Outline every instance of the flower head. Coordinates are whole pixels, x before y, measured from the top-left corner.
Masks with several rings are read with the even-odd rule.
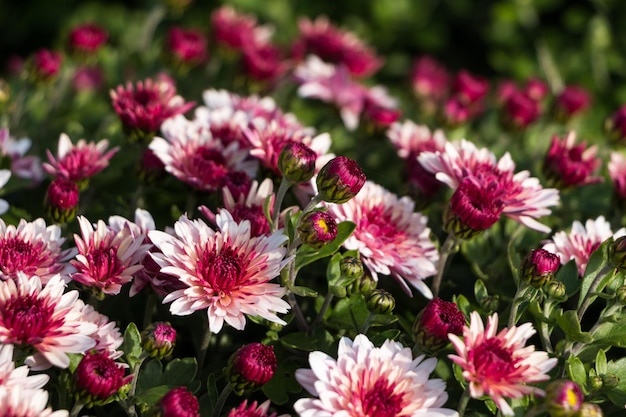
[[[258,388],[267,383],[272,378],[277,367],[277,360],[272,346],[262,344],[257,342],[244,345],[240,348],[230,357],[227,372],[230,382],[237,393],[240,395],[247,391],[249,392]]]
[[[125,372],[125,367],[121,364],[116,362],[105,353],[91,352],[87,352],[78,365],[74,374],[74,382],[79,398],[88,404],[104,404],[113,400],[111,398],[119,391],[121,387],[130,382],[132,375],[124,376]]]
[[[543,170],[545,174],[551,182],[562,188],[574,187],[599,182],[603,178],[592,176],[598,167],[603,163],[597,155],[597,146],[593,146],[587,147],[585,142],[576,145],[576,134],[573,130],[567,136],[562,139],[555,135],[552,138],[551,145],[543,160]]]
[[[62,410],[54,411],[48,406],[49,398],[48,392],[42,389],[32,389],[21,386],[4,386],[0,385],[0,415],[4,416],[29,417],[69,417],[68,410]]]
[[[583,276],[588,262],[592,253],[607,239],[611,237],[616,238],[626,235],[626,228],[621,228],[613,234],[610,224],[602,215],[595,219],[588,219],[584,225],[577,220],[573,222],[570,232],[560,231],[554,234],[550,240],[545,241],[542,248],[559,256],[561,265],[564,265],[574,258],[580,277]]]
[[[70,31],[68,40],[70,49],[74,52],[85,54],[93,54],[103,46],[108,41],[108,34],[103,28],[93,23],[87,23],[75,27]]]
[[[521,91],[514,91],[506,100],[504,104],[504,120],[506,124],[516,129],[525,129],[539,118],[541,114],[541,110],[540,103],[531,97],[528,93]]]
[[[337,234],[337,224],[334,218],[326,212],[320,211],[313,211],[303,215],[297,228],[299,236],[304,243],[312,248],[319,249],[328,243],[334,240]]]
[[[554,380],[546,388],[545,402],[546,408],[551,417],[571,417],[579,410],[583,402],[584,398],[583,392],[579,385],[572,381],[568,380]]]
[[[268,83],[274,83],[279,77],[285,73],[288,68],[286,61],[284,61],[282,52],[278,47],[268,42],[254,43],[248,44],[243,48],[242,65],[246,75],[256,81]]]
[[[157,322],[148,326],[142,333],[142,342],[143,348],[151,357],[155,357],[161,359],[170,355],[173,351],[175,345],[177,334],[176,329],[166,322]]]
[[[23,348],[31,348],[36,352],[24,361],[33,370],[47,369],[52,366],[67,368],[71,362],[66,353],[83,353],[96,345],[91,335],[96,332],[98,326],[85,320],[83,316],[81,303],[77,303],[79,292],[74,290],[64,293],[65,285],[60,275],[53,276],[44,288],[38,276],[29,277],[20,273],[15,280],[0,281],[0,343],[17,345]]]
[[[273,31],[270,27],[257,25],[256,18],[252,15],[240,13],[231,6],[225,5],[213,11],[211,18],[211,23],[214,36],[218,43],[236,51],[241,51],[245,45],[267,42]]]
[[[255,401],[249,404],[247,398],[236,408],[231,409],[227,417],[277,417],[277,412],[270,413],[269,408],[271,404],[270,400],[267,400],[261,404],[259,404]],[[280,417],[288,417],[288,415],[281,415]]]
[[[458,416],[458,412],[448,409],[442,408],[448,397],[445,391],[445,383],[439,379],[428,379],[437,362],[436,358],[425,359],[424,355],[413,359],[410,349],[404,347],[399,343],[387,339],[381,347],[377,347],[364,335],[357,335],[353,341],[344,336],[340,341],[336,360],[323,352],[317,351],[310,353],[309,358],[311,369],[298,369],[295,374],[297,381],[314,397],[298,399],[293,406],[299,416],[304,417],[342,415],[354,417],[360,416],[401,417],[424,415],[435,417],[451,417]]]
[[[40,158],[36,156],[26,155],[27,151],[31,148],[32,142],[30,138],[24,138],[16,139],[11,136],[8,129],[4,128],[0,128],[0,155],[10,158],[10,167],[11,173],[20,178],[31,180],[33,184],[38,184],[43,179],[44,174]]]
[[[44,209],[48,218],[57,223],[66,223],[74,219],[78,210],[79,194],[79,190],[78,186],[75,182],[63,177],[57,177],[48,186],[44,199]]]
[[[165,43],[165,54],[171,60],[175,66],[179,66],[185,68],[190,68],[201,64],[206,60],[208,55],[207,50],[207,41],[205,35],[198,30],[190,29],[186,29],[179,27],[171,27],[168,32]]]
[[[436,297],[429,301],[425,307],[418,314],[413,325],[413,336],[417,344],[423,349],[431,351],[436,351],[444,347],[449,343],[448,334],[461,335],[465,322],[465,317],[454,302],[449,302]]]
[[[400,198],[377,184],[367,181],[355,198],[343,204],[329,204],[329,212],[339,222],[348,220],[356,223],[356,229],[343,245],[348,250],[358,250],[365,265],[373,275],[374,279],[378,280],[378,274],[390,275],[397,280],[406,292],[410,294],[409,283],[429,299],[433,295],[423,280],[435,274],[439,256],[438,252],[430,238],[430,230],[427,226],[428,218],[419,213],[414,212],[414,202],[408,197]]]
[[[591,95],[587,90],[579,86],[573,85],[568,85],[558,95],[556,98],[556,108],[557,116],[563,119],[567,119],[585,111],[591,104]]]
[[[196,396],[184,386],[181,386],[170,390],[160,399],[156,406],[158,410],[157,415],[164,417],[200,417],[200,408],[198,400]]]
[[[617,109],[605,120],[605,128],[609,136],[616,141],[620,141],[626,138],[626,104]]]
[[[552,280],[560,265],[560,258],[555,254],[543,249],[534,249],[529,252],[522,262],[520,275],[523,280],[537,288],[541,287]]]
[[[479,314],[475,311],[470,314],[470,325],[463,328],[463,339],[450,333],[449,338],[456,351],[456,355],[449,355],[449,358],[463,369],[463,376],[469,383],[470,394],[474,399],[486,395],[490,396],[504,415],[515,415],[511,407],[504,398],[518,398],[531,394],[543,396],[545,391],[527,384],[549,380],[551,376],[547,374],[557,363],[557,358],[549,358],[546,352],[534,350],[534,346],[526,346],[526,342],[536,332],[530,322],[517,327],[509,327],[498,332],[498,313],[490,315],[486,329]]]
[[[279,154],[277,166],[283,177],[292,182],[304,182],[310,180],[315,173],[315,163],[317,155],[313,150],[303,143],[299,142],[290,142],[283,147]]]
[[[436,103],[441,102],[449,93],[451,82],[451,77],[447,68],[433,57],[425,55],[416,59],[413,65],[411,73],[411,81],[414,93],[422,100],[432,100]]]
[[[190,220],[184,215],[175,223],[173,235],[158,231],[149,231],[149,239],[163,252],[150,254],[165,273],[175,276],[186,286],[164,297],[164,303],[172,302],[169,310],[176,315],[187,315],[197,310],[207,309],[210,330],[217,334],[226,322],[236,329],[241,330],[245,327],[245,315],[259,316],[276,323],[286,323],[275,314],[288,312],[289,304],[281,298],[285,291],[280,285],[269,281],[277,277],[285,264],[284,256],[287,250],[283,247],[286,237],[281,230],[268,236],[250,237],[250,221],[235,222],[229,212],[223,210],[216,216],[217,232],[200,220]]]
[[[109,317],[96,311],[93,306],[84,303],[78,299],[77,304],[82,307],[82,314],[84,320],[97,326],[97,331],[90,336],[95,340],[96,344],[90,351],[103,353],[113,359],[117,359],[125,353],[121,350],[118,350],[124,341],[123,337],[117,324],[114,320],[110,320]]]
[[[29,60],[29,72],[31,79],[45,83],[54,81],[58,76],[60,72],[63,59],[61,53],[47,49],[38,49]]]
[[[323,201],[340,204],[347,202],[358,194],[366,181],[366,177],[357,162],[344,156],[338,156],[329,161],[319,172],[316,179],[317,189]]]

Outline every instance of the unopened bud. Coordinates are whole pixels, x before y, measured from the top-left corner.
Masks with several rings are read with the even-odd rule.
[[[312,178],[315,172],[315,166],[317,155],[313,150],[304,144],[299,142],[291,142],[283,147],[279,155],[278,162],[278,168],[284,178],[294,183],[300,183],[308,181]]]
[[[603,417],[603,413],[601,409],[597,404],[585,402],[581,406],[579,410],[573,414],[573,417]]]
[[[340,268],[341,274],[347,278],[353,279],[357,279],[362,277],[364,273],[363,265],[360,259],[354,257],[348,256],[349,257],[342,258],[340,262]]]
[[[302,242],[311,247],[317,249],[319,249],[328,243],[334,240],[337,234],[337,225],[335,219],[328,213],[320,211],[315,211],[304,214],[300,221],[298,228],[299,235]]]
[[[615,267],[621,270],[626,270],[626,236],[621,236],[614,241],[611,247],[611,252],[613,262]]]
[[[272,346],[264,345],[260,343],[252,343],[243,346],[230,357],[226,371],[234,391],[238,395],[256,390],[266,383],[272,378],[277,366],[277,360]]]
[[[56,223],[64,224],[74,219],[77,213],[79,198],[79,190],[76,183],[62,177],[58,177],[51,182],[46,192],[44,200],[44,210],[49,218]]]
[[[414,322],[412,329],[415,342],[422,350],[429,352],[435,352],[443,348],[449,343],[448,334],[461,335],[465,322],[465,318],[463,314],[455,303],[442,300],[439,298],[434,298],[428,302],[426,306],[418,314]]]
[[[574,382],[569,380],[557,380],[550,383],[546,388],[545,403],[546,409],[551,417],[571,417],[575,412],[579,410],[583,402],[584,397],[580,386]]]
[[[368,309],[371,313],[378,314],[391,314],[395,306],[395,301],[394,297],[390,293],[383,289],[373,289],[366,297],[366,304]]]
[[[155,417],[200,417],[198,398],[185,387],[181,386],[170,390],[161,398],[155,406],[156,410]]]
[[[485,311],[485,312],[489,313],[493,312],[497,310],[499,306],[499,295],[495,294],[493,295],[489,295],[484,297],[479,300],[478,300],[481,306]]]
[[[522,280],[536,288],[540,288],[553,279],[555,273],[560,266],[560,259],[557,255],[547,251],[544,249],[534,249],[525,258],[522,263],[521,270],[521,276]]]
[[[318,192],[323,201],[334,203],[345,203],[354,197],[361,189],[366,181],[366,177],[357,162],[344,156],[338,156],[329,161],[319,172],[316,181]]]
[[[171,355],[174,348],[177,334],[175,329],[167,322],[159,322],[149,325],[142,333],[142,347],[151,357],[161,359]]]
[[[620,379],[614,374],[612,373],[608,373],[610,374],[604,374],[600,377],[602,377],[603,386],[609,389],[615,388],[619,383]]]
[[[364,273],[361,277],[354,280],[348,287],[348,292],[351,294],[367,294],[371,291],[377,287],[377,281],[368,273]]]
[[[619,302],[623,305],[626,305],[626,285],[621,285],[616,291],[616,297]]]
[[[543,289],[547,295],[557,301],[566,301],[566,287],[562,282],[553,280],[546,285]]]
[[[601,376],[595,376],[589,377],[589,384],[590,386],[593,391],[597,391],[603,388],[603,380]]]

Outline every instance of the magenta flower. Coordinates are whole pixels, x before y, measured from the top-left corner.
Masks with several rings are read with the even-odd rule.
[[[462,103],[474,106],[480,104],[481,102],[486,96],[489,90],[489,85],[487,79],[484,78],[471,73],[465,70],[463,70],[457,73],[453,81],[452,95],[457,96]]]
[[[385,88],[381,86],[375,86],[365,90],[362,118],[368,123],[379,129],[386,129],[400,118],[401,112],[398,108],[397,100],[390,96]]]
[[[552,280],[560,265],[560,258],[555,254],[544,249],[534,249],[529,252],[522,262],[520,273],[521,279],[537,288],[541,287],[548,282]]]
[[[104,76],[103,72],[100,68],[96,67],[83,66],[76,69],[76,70],[72,79],[72,85],[75,90],[80,92],[87,91],[92,91],[99,90],[104,84]]]
[[[59,74],[63,60],[63,56],[58,52],[46,49],[40,49],[34,53],[30,60],[30,68],[31,76],[36,80],[47,82],[54,80]]]
[[[166,80],[155,81],[151,78],[144,81],[139,81],[134,85],[128,81],[125,87],[120,85],[114,90],[109,91],[114,109],[121,121],[126,132],[131,135],[131,139],[151,139],[159,130],[164,121],[168,118],[184,113],[194,106],[194,102],[187,102],[180,96],[176,94],[176,89],[172,81]]]
[[[168,294],[164,299],[164,303],[172,302],[169,310],[176,315],[188,315],[197,310],[207,310],[210,332],[217,333],[222,329],[224,322],[239,330],[245,329],[245,315],[259,316],[273,322],[285,324],[276,314],[288,312],[289,304],[281,298],[286,291],[279,284],[270,282],[279,275],[286,262],[284,258],[286,251],[283,245],[287,238],[281,229],[269,236],[250,237],[250,222],[236,223],[228,211],[221,211],[216,217],[218,231],[214,231],[201,220],[190,220],[184,215],[176,222],[174,235],[158,231],[149,231],[149,239],[163,252],[150,254],[161,268],[161,272],[176,276],[186,287]]]
[[[288,413],[279,416],[274,412],[270,413],[269,408],[271,404],[270,400],[267,400],[261,404],[259,404],[255,401],[249,404],[247,398],[236,408],[231,409],[227,417],[289,417]]]
[[[320,211],[313,211],[303,215],[300,219],[298,229],[297,227],[298,234],[304,244],[316,249],[319,249],[334,240],[337,234],[337,224],[334,218],[326,212]]]
[[[451,86],[451,77],[447,68],[433,57],[424,55],[414,61],[410,77],[413,89],[417,97],[423,100],[431,100],[437,103],[441,102],[449,93]]]
[[[548,85],[544,81],[537,78],[531,78],[526,81],[523,91],[533,100],[540,101],[545,98],[550,91]]]
[[[626,228],[621,228],[614,233],[612,232],[610,223],[605,220],[604,216],[600,216],[595,219],[588,219],[584,225],[578,221],[574,221],[569,232],[564,231],[560,231],[554,234],[550,240],[545,241],[542,248],[559,256],[562,266],[574,259],[578,268],[579,276],[583,276],[588,262],[592,253],[607,239],[611,237],[616,238],[626,235]]]
[[[591,95],[587,90],[579,86],[573,85],[566,86],[557,96],[555,104],[557,113],[562,118],[567,119],[585,111],[591,106]]]
[[[276,371],[277,365],[277,361],[273,346],[263,344],[257,342],[244,345],[240,348],[230,357],[227,372],[229,380],[236,392],[240,395],[245,392],[250,392],[260,387],[270,381]]]
[[[193,67],[201,64],[205,62],[208,56],[207,47],[207,40],[205,36],[201,31],[192,29],[187,29],[179,27],[173,27],[168,30],[165,42],[165,53],[175,64],[185,66]]]
[[[465,177],[472,176],[477,177],[478,181],[485,185],[495,181],[497,185],[497,190],[501,192],[500,199],[503,204],[502,214],[532,229],[547,233],[550,228],[538,222],[536,218],[552,213],[548,207],[558,204],[559,200],[559,191],[555,189],[544,189],[537,178],[531,177],[529,171],[514,172],[515,165],[508,152],[498,160],[487,148],[478,149],[473,143],[463,140],[455,144],[448,142],[443,152],[423,152],[418,157],[418,162],[428,171],[436,174],[436,178],[453,189],[457,189]]]
[[[525,92],[515,91],[507,98],[504,104],[504,120],[506,124],[511,126],[516,129],[525,129],[539,118],[541,114],[541,110],[540,103]]]
[[[626,136],[626,105],[624,105],[612,113],[610,117],[608,117],[605,123],[605,127],[608,133],[612,139],[617,140],[623,140]]]
[[[47,149],[48,163],[43,163],[43,168],[47,173],[56,177],[62,177],[80,184],[84,183],[107,167],[111,158],[119,150],[118,146],[107,151],[109,144],[108,140],[103,139],[98,142],[87,142],[82,138],[74,145],[67,134],[61,133],[59,140],[56,159],[51,152]]]
[[[87,23],[75,27],[70,31],[68,40],[70,49],[75,52],[87,54],[93,54],[103,46],[108,41],[108,34],[103,28],[93,23]]]
[[[60,275],[56,275],[49,280],[45,287],[38,276],[29,277],[19,273],[15,280],[0,281],[0,343],[33,348],[36,353],[26,358],[25,364],[34,370],[43,370],[51,367],[68,368],[70,361],[67,353],[83,353],[96,345],[92,336],[97,330],[97,326],[85,320],[82,311],[82,303],[77,303],[79,294],[76,290],[64,293],[65,285]]]
[[[344,415],[349,416],[390,416],[407,417],[411,416],[456,417],[459,413],[450,409],[442,408],[448,397],[445,391],[445,382],[440,379],[430,379],[429,376],[433,371],[437,362],[436,358],[425,358],[424,354],[413,359],[411,349],[391,340],[386,340],[381,347],[376,347],[365,335],[359,334],[353,341],[343,336],[339,342],[337,360],[320,351],[315,351],[309,354],[310,369],[298,369],[295,375],[297,380],[314,398],[300,398],[293,406],[300,417],[310,417]]]
[[[436,264],[439,258],[439,254],[430,238],[431,231],[427,226],[428,218],[419,213],[414,212],[414,202],[408,197],[400,198],[377,184],[367,181],[355,198],[343,204],[329,204],[329,212],[339,222],[348,220],[356,223],[356,229],[343,245],[348,250],[358,250],[361,255],[363,263],[370,271],[374,279],[378,281],[378,274],[390,275],[397,280],[403,289],[409,294],[411,293],[407,281],[427,298],[432,298],[432,293],[423,280],[436,273]]]
[[[224,5],[213,12],[211,16],[211,25],[217,43],[224,45],[233,50],[240,51],[247,45],[267,42],[272,34],[273,30],[266,26],[261,26],[257,25],[256,18],[252,15],[245,14],[237,12],[232,6]]]
[[[413,336],[417,344],[422,348],[432,351],[436,351],[444,347],[449,343],[448,334],[461,335],[465,322],[465,317],[454,302],[448,302],[437,297],[430,300],[417,316],[413,328]]]
[[[366,177],[362,170],[356,161],[344,156],[339,156],[332,159],[321,168],[316,178],[316,182],[318,194],[322,201],[331,203],[342,204],[356,196],[366,182]]]
[[[600,182],[602,178],[598,176],[593,176],[594,172],[601,166],[602,161],[597,155],[598,147],[595,145],[587,147],[586,141],[576,145],[576,133],[572,130],[567,136],[561,139],[556,134],[552,138],[551,145],[544,157],[543,164],[543,170],[545,174],[553,183],[562,188],[574,187],[589,184]]]
[[[142,348],[152,357],[162,359],[172,354],[176,343],[177,333],[174,327],[170,324],[166,322],[157,322],[149,325],[142,333]]]
[[[198,400],[196,396],[184,386],[170,389],[158,402],[156,407],[159,411],[159,415],[166,417],[200,417],[200,408]]]
[[[276,46],[268,42],[256,43],[246,45],[243,49],[242,63],[245,74],[249,77],[254,80],[271,84],[277,81],[288,69],[288,65],[283,58],[281,50]]]
[[[486,329],[479,314],[475,311],[470,314],[470,325],[463,328],[463,339],[450,333],[449,338],[456,351],[456,355],[449,355],[449,358],[463,369],[463,376],[469,383],[470,394],[474,399],[487,395],[493,400],[504,415],[511,416],[515,414],[505,398],[520,398],[529,394],[544,396],[544,390],[527,384],[549,380],[548,372],[557,364],[557,358],[549,358],[547,352],[535,351],[534,346],[526,346],[527,340],[536,333],[531,323],[525,323],[520,326],[507,328],[498,332],[498,313],[490,315]]]
[[[95,403],[99,401],[105,401],[115,394],[126,384],[130,383],[132,375],[125,376],[125,368],[121,363],[117,363],[105,353],[92,352],[88,352],[81,360],[74,373],[74,382],[78,396],[88,403]]]

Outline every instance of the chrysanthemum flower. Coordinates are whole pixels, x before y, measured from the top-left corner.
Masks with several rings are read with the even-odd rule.
[[[157,133],[164,121],[168,118],[184,113],[194,106],[194,102],[187,102],[176,93],[176,88],[171,80],[159,80],[147,79],[143,81],[138,81],[135,86],[129,81],[125,87],[121,85],[110,91],[113,107],[120,118],[126,132],[134,139],[151,139],[153,135]]]
[[[217,232],[200,220],[190,220],[184,215],[174,224],[175,236],[159,231],[149,231],[150,240],[163,252],[150,254],[161,268],[161,272],[176,276],[187,287],[171,293],[164,298],[163,303],[171,302],[170,311],[176,315],[187,315],[206,308],[211,332],[218,333],[225,322],[240,331],[245,327],[245,315],[259,316],[276,323],[286,323],[275,314],[288,312],[289,304],[281,298],[286,290],[278,284],[269,282],[277,277],[286,263],[284,244],[287,238],[280,230],[268,236],[251,237],[249,221],[237,223],[227,211],[223,210],[216,216]]]
[[[100,403],[104,404],[111,401],[111,397],[117,393],[123,385],[128,384],[132,378],[132,375],[125,375],[125,369],[128,367],[123,364],[115,362],[106,352],[96,352],[90,351],[82,358],[74,373],[74,382],[76,390],[75,394],[83,401],[88,404],[96,404]]]
[[[26,153],[30,148],[32,144],[31,139],[27,138],[16,139],[10,136],[8,128],[0,128],[0,154],[4,157],[10,158],[10,168],[12,173],[17,177],[31,180],[35,185],[43,180],[44,174],[40,158],[36,156],[27,156]]]
[[[260,43],[267,42],[273,33],[272,27],[258,25],[255,16],[237,12],[232,6],[224,5],[213,12],[211,16],[211,25],[217,43],[224,45],[233,50],[241,51],[245,45],[253,43]]]
[[[0,280],[16,279],[18,273],[22,272],[28,276],[38,275],[44,285],[56,274],[61,274],[65,280],[69,281],[69,274],[73,269],[67,261],[74,255],[74,249],[63,250],[61,247],[66,240],[61,235],[61,228],[56,225],[47,226],[44,220],[40,218],[31,222],[21,219],[18,225],[6,225],[4,221],[0,218]]]
[[[92,350],[98,352],[103,352],[113,359],[119,359],[125,352],[117,349],[123,344],[123,336],[116,322],[109,319],[109,317],[96,311],[93,306],[86,304],[81,300],[77,300],[77,304],[82,305],[83,320],[96,325],[98,330],[91,335],[96,343]]]
[[[85,320],[82,311],[82,304],[78,303],[78,291],[71,291],[64,293],[65,285],[59,274],[50,279],[44,288],[38,276],[29,277],[20,273],[15,280],[0,281],[0,343],[17,345],[23,348],[33,348],[36,352],[24,361],[31,369],[37,370],[46,369],[52,366],[67,368],[70,362],[67,353],[82,353],[94,346],[96,341],[91,337],[97,330],[97,326]]]
[[[33,54],[29,59],[27,64],[30,78],[38,82],[48,83],[56,80],[59,75],[63,61],[63,55],[59,52],[53,50],[42,48],[33,53]]]
[[[228,173],[240,171],[244,172],[252,178],[256,174],[257,165],[255,161],[248,159],[248,151],[239,149],[236,143],[225,146],[217,139],[213,137],[209,129],[197,122],[188,120],[182,116],[177,116],[166,121],[163,125],[162,130],[164,138],[156,137],[150,143],[149,147],[164,164],[165,170],[196,189],[209,192],[215,191],[224,186]]]
[[[4,416],[27,417],[67,417],[69,414],[67,410],[63,410],[53,411],[48,405],[48,400],[49,396],[48,392],[42,389],[31,389],[20,386],[0,386],[0,415]]]
[[[14,347],[12,344],[2,344],[0,347],[0,386],[3,387],[19,385],[23,388],[32,389],[42,388],[48,382],[49,378],[48,374],[29,375],[30,368],[26,365],[23,365],[16,368],[15,363],[13,359]]]
[[[171,27],[168,32],[165,43],[165,54],[175,65],[179,65],[184,68],[188,67],[190,68],[201,64],[206,60],[208,55],[207,50],[207,41],[205,35],[199,30],[191,29],[187,29],[180,27]]]
[[[131,281],[134,274],[143,268],[140,262],[151,245],[144,243],[145,236],[132,234],[129,227],[125,227],[119,232],[109,227],[101,220],[94,226],[83,216],[78,217],[82,236],[73,235],[79,253],[70,263],[78,270],[71,275],[71,279],[99,293],[113,295],[119,293],[123,285]]]
[[[372,182],[368,181],[354,198],[343,204],[329,204],[329,213],[335,216],[338,222],[348,220],[356,223],[356,229],[343,245],[346,249],[359,251],[363,262],[378,281],[378,274],[392,275],[407,293],[412,293],[406,281],[428,298],[432,298],[432,293],[423,280],[436,273],[436,265],[440,255],[430,239],[430,230],[427,226],[427,217],[414,211],[414,202],[408,197],[398,198],[395,194]]]
[[[587,147],[586,142],[576,143],[576,133],[572,130],[567,136],[561,139],[556,134],[552,138],[551,145],[544,157],[542,170],[552,183],[561,188],[573,187],[600,182],[602,178],[594,175],[595,171],[600,167],[602,161],[597,155],[598,147],[595,145]]]
[[[108,140],[103,139],[98,142],[87,142],[82,138],[74,145],[67,134],[61,133],[59,140],[56,159],[50,151],[46,150],[49,162],[43,164],[44,170],[49,174],[56,177],[59,176],[75,182],[80,183],[92,177],[103,170],[108,166],[110,160],[119,149],[115,147],[107,151],[109,144]]]
[[[457,143],[447,143],[443,152],[423,152],[418,157],[418,161],[426,170],[435,174],[437,179],[453,189],[457,189],[463,180],[469,176],[473,176],[486,184],[492,181],[496,181],[502,193],[500,197],[503,204],[502,214],[532,229],[545,233],[549,232],[550,228],[538,222],[536,218],[550,214],[551,210],[547,207],[557,205],[559,201],[559,190],[550,188],[544,189],[537,178],[530,176],[530,172],[525,170],[515,173],[515,165],[509,153],[505,153],[499,160],[486,148],[479,149],[472,143],[466,140],[462,140]]]
[[[411,81],[414,92],[419,99],[428,101],[432,100],[434,105],[442,101],[448,95],[451,85],[451,76],[447,68],[437,60],[430,56],[425,55],[416,59],[413,65],[411,73]]]
[[[527,341],[535,332],[531,323],[525,323],[520,326],[507,328],[498,332],[498,313],[490,315],[486,329],[479,314],[475,311],[470,314],[470,325],[463,328],[463,339],[450,333],[449,338],[456,351],[456,355],[449,355],[449,358],[463,369],[463,376],[469,383],[470,394],[474,399],[485,395],[490,396],[504,415],[515,415],[505,398],[518,398],[531,394],[543,396],[545,391],[527,384],[549,380],[548,372],[557,364],[557,358],[549,358],[547,352],[535,351],[534,346],[526,346]]]
[[[158,410],[156,414],[164,417],[200,417],[200,406],[197,398],[187,387],[181,386],[170,390],[159,400],[155,407]]]
[[[566,120],[586,110],[590,107],[592,100],[591,94],[587,90],[580,86],[576,85],[568,85],[560,92],[556,98],[555,104],[556,108],[557,116]]]
[[[103,28],[93,23],[86,23],[75,27],[70,31],[68,39],[69,47],[73,51],[85,54],[90,54],[94,53],[104,45],[108,39],[108,34]]]
[[[271,404],[270,400],[266,400],[264,403],[259,404],[255,401],[249,404],[247,398],[236,408],[231,409],[227,417],[289,417],[289,415],[285,414],[278,416],[276,412],[269,413],[269,408]]]
[[[411,416],[448,417],[458,416],[457,412],[450,409],[442,408],[448,397],[445,391],[445,382],[440,379],[428,379],[437,364],[436,358],[425,359],[424,354],[413,359],[411,350],[394,341],[388,340],[378,349],[365,335],[358,335],[353,341],[345,337],[340,340],[337,360],[318,350],[309,354],[310,369],[298,369],[295,375],[297,380],[314,398],[302,398],[295,402],[294,409],[302,417],[360,416],[403,417]]]
[[[578,268],[579,276],[583,276],[588,262],[593,251],[597,249],[604,241],[610,237],[617,238],[626,235],[626,228],[621,228],[613,234],[610,223],[602,215],[595,219],[588,219],[584,225],[578,220],[573,222],[570,232],[560,231],[554,234],[550,240],[545,241],[542,248],[559,256],[561,264],[564,265],[571,260],[574,259]]]

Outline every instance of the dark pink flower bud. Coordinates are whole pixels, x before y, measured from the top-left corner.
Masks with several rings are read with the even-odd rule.
[[[278,79],[286,71],[287,67],[283,61],[282,55],[279,49],[270,43],[257,43],[244,46],[242,60],[243,68],[247,76],[256,81],[271,83]]]
[[[160,399],[156,405],[156,415],[159,417],[200,417],[199,404],[197,397],[185,387],[181,386],[170,390]]]
[[[449,343],[448,334],[461,335],[465,322],[465,317],[456,304],[452,302],[445,301],[439,298],[433,298],[418,314],[413,325],[413,336],[416,343],[420,348],[428,352],[435,352],[443,348]]]
[[[49,82],[57,78],[58,77],[63,59],[62,55],[58,52],[46,49],[39,49],[32,57],[30,63],[30,76],[34,81]]]
[[[147,148],[142,154],[141,159],[137,166],[137,175],[140,181],[145,184],[152,184],[165,175],[165,166],[159,157],[155,155],[151,149]]]
[[[548,85],[543,81],[539,79],[535,78],[530,78],[526,83],[524,88],[524,92],[531,98],[536,101],[540,101],[548,94],[549,90]]]
[[[167,322],[157,322],[148,326],[142,333],[142,348],[152,357],[162,359],[170,355],[173,351],[175,345],[177,334],[176,330]]]
[[[511,94],[505,104],[505,111],[504,118],[505,124],[515,129],[524,129],[534,122],[539,118],[541,109],[539,103],[525,93],[516,91]]]
[[[522,280],[536,288],[540,288],[553,279],[556,272],[560,266],[560,260],[559,256],[544,249],[534,249],[529,252],[522,262],[520,274]]]
[[[85,54],[93,54],[107,42],[108,38],[108,34],[104,29],[97,25],[92,23],[88,23],[76,27],[71,30],[68,39],[70,51]]]
[[[165,43],[165,55],[175,66],[182,69],[186,69],[198,66],[206,61],[208,56],[207,47],[207,40],[204,34],[198,30],[173,27],[168,31]]]
[[[344,156],[338,156],[329,161],[319,172],[316,181],[318,191],[323,201],[335,203],[344,203],[354,197],[360,191],[366,180],[366,177],[357,162]]]
[[[74,219],[77,213],[79,198],[79,190],[77,185],[74,181],[61,177],[57,177],[49,185],[44,198],[44,209],[48,217],[53,221],[57,223],[66,223]]]
[[[334,240],[337,234],[337,225],[335,220],[332,216],[325,212],[319,211],[315,211],[304,214],[300,221],[298,228],[298,232],[301,239],[304,243],[316,249],[318,249],[330,242]]]
[[[315,173],[315,166],[317,155],[310,147],[300,142],[291,142],[284,146],[279,155],[277,166],[284,178],[294,183],[300,183],[308,181],[312,178]]]
[[[617,141],[623,141],[626,137],[626,105],[624,105],[617,110],[606,120],[605,125],[605,129],[610,138]]]
[[[113,396],[125,385],[130,382],[132,375],[124,376],[125,372],[123,365],[110,358],[106,352],[88,352],[81,360],[76,369],[74,376],[74,382],[77,394],[81,400],[90,405],[102,405],[114,400]]]
[[[411,75],[411,81],[413,86],[413,90],[419,99],[431,99],[435,101],[441,101],[448,93],[450,89],[450,83],[451,77],[449,72],[446,67],[435,59],[429,56],[422,56],[414,62]]]
[[[473,105],[484,99],[489,90],[489,85],[487,80],[482,77],[474,75],[465,70],[461,70],[456,76],[453,85],[453,94],[463,103],[467,105]]]
[[[599,182],[603,178],[592,175],[601,166],[602,161],[597,155],[597,146],[593,146],[587,147],[586,141],[576,145],[576,134],[572,131],[567,136],[562,139],[555,135],[552,138],[551,145],[543,160],[543,171],[547,178],[556,186],[564,189]]]
[[[267,383],[273,376],[277,366],[277,360],[272,346],[265,345],[255,342],[243,346],[230,357],[227,372],[230,381],[236,393],[240,395],[247,391],[252,391]]]
[[[589,92],[580,86],[569,85],[556,97],[556,111],[559,118],[566,120],[577,114],[582,112],[591,106],[591,96]]]
[[[448,125],[453,126],[457,126],[469,121],[473,114],[469,106],[461,101],[456,97],[452,97],[446,101],[444,108],[444,113],[445,121]]]

